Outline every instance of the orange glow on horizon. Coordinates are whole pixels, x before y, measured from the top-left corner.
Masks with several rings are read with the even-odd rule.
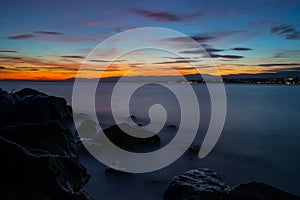
[[[161,65],[155,65],[154,64],[150,71],[149,68],[140,68],[136,71],[133,70],[135,68],[129,65],[131,64],[112,64],[105,71],[101,72],[101,64],[97,64],[97,69],[94,63],[89,69],[89,64],[83,71],[85,72],[77,74],[78,70],[81,66],[81,62],[72,62],[63,60],[53,61],[52,62],[43,60],[25,58],[21,63],[12,62],[12,60],[5,65],[0,65],[2,67],[1,72],[0,80],[4,80],[8,79],[13,80],[62,80],[79,77],[82,78],[99,78],[98,76],[102,73],[101,77],[103,78],[121,76],[171,76],[175,74],[168,68],[164,68],[167,64]],[[239,74],[247,73],[248,74],[255,74],[269,72],[264,68],[259,66],[228,64],[218,64],[219,73],[220,75]],[[198,68],[198,70],[192,68],[189,63],[182,63],[178,64],[168,64],[168,66],[173,68],[182,75],[193,74],[197,74],[199,70],[203,74],[217,75],[215,69],[207,68]],[[132,70],[132,73],[127,74],[125,73]],[[14,67],[21,65],[23,67]],[[85,74],[82,77],[81,74]]]

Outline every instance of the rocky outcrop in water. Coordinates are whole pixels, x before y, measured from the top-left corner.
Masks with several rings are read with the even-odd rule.
[[[109,140],[120,147],[129,147],[141,145],[144,146],[160,145],[160,140],[159,136],[138,126],[132,126],[125,123],[117,125],[115,125],[103,130],[105,134],[109,139]],[[153,135],[153,136],[145,138],[141,138],[132,136],[127,134],[126,132],[128,132],[128,133],[133,132],[137,135],[142,132],[147,132],[147,135]],[[122,130],[126,130],[127,131],[125,132]]]
[[[25,123],[39,123],[44,122],[44,123],[52,121],[57,120],[63,123],[64,121],[72,119],[72,111],[71,107],[67,105],[67,103],[65,99],[59,97],[49,96],[47,94],[28,88],[26,88],[21,90],[14,93],[9,93],[1,89],[0,90],[0,108],[1,112],[0,117],[0,126],[7,125],[13,125],[20,122]]]
[[[214,171],[207,169],[197,169],[186,172],[182,175],[174,177],[167,189],[164,193],[163,199],[166,200],[300,200],[300,197],[294,195],[281,190],[263,183],[257,182],[252,182],[244,183],[231,187],[224,182],[220,176]]]
[[[90,177],[85,167],[80,164],[77,160],[77,153],[78,137],[68,129],[67,121],[72,119],[72,111],[64,99],[48,95],[32,89],[24,89],[14,93],[9,93],[0,89],[0,155],[1,159],[0,172],[0,199],[13,200],[21,200],[25,199],[38,200],[88,200],[92,199],[89,195],[79,190],[87,183]]]

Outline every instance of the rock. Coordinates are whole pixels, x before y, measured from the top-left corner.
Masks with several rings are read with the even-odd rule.
[[[231,187],[224,182],[214,171],[207,169],[197,169],[186,172],[182,175],[174,177],[167,189],[164,193],[163,199],[166,200],[300,200],[300,197],[294,195],[281,190],[263,183],[257,182],[252,182],[244,183]]]
[[[298,197],[294,195],[281,190],[263,183],[252,181],[253,182],[244,183],[234,186],[232,190],[232,194],[231,195],[233,200],[300,200],[300,197]]]
[[[105,135],[109,138],[112,142],[120,147],[136,146],[140,145],[144,146],[151,145],[159,145],[160,143],[160,139],[158,135],[154,135],[154,132],[153,134],[149,131],[147,131],[144,129],[138,126],[131,126],[127,124],[123,123],[124,124],[116,125],[112,126],[104,130]],[[134,132],[137,134],[142,131],[146,131],[149,135],[152,134],[153,136],[146,138],[140,138],[129,135],[121,130],[118,126],[121,126],[123,130],[127,130],[129,132]]]
[[[230,186],[225,183],[220,176],[218,176],[216,172],[208,169],[197,169],[186,172],[182,175],[174,177],[169,186],[165,192],[163,198],[165,200],[185,200],[189,199],[210,200],[221,200],[225,199],[227,195],[231,190]]]
[[[41,92],[28,88],[26,88],[14,93],[8,93],[5,91],[0,92],[0,108],[2,111],[0,114],[0,125],[11,125],[22,122],[29,123],[35,123],[48,122],[54,120],[58,120],[62,122],[65,120],[72,119],[72,111],[71,107],[67,105],[67,103],[65,99],[59,97],[49,96]]]
[[[18,118],[18,110],[19,112],[18,103],[18,98],[14,95],[7,93],[9,92],[3,91],[1,88],[0,95],[0,111],[1,109],[0,116],[0,125],[11,124]]]
[[[200,150],[200,145],[192,145],[188,148],[188,152],[187,150],[188,154],[193,155],[198,155],[198,154]]]
[[[171,124],[166,127],[172,129],[177,129],[177,126],[172,124]]]
[[[62,98],[47,95],[38,91],[26,88],[14,93],[9,93],[0,89],[0,155],[1,159],[0,172],[0,199],[11,200],[21,200],[25,199],[38,200],[91,200],[91,196],[79,190],[88,182],[90,177],[87,172],[86,168],[77,161],[78,146],[82,145],[80,139],[68,125],[71,120],[73,125],[72,110],[67,104],[66,100]]]
[[[96,122],[90,119],[87,119],[78,127],[77,132],[79,132],[81,137],[85,137],[90,138],[92,137],[97,133]]]
[[[63,197],[75,195],[85,184],[86,184],[90,177],[85,168],[72,158],[64,156],[45,154],[33,154],[20,145],[7,140],[0,136],[0,155],[1,159],[0,172],[1,181],[0,179],[0,199],[23,199],[42,200],[67,199]]]
[[[18,124],[14,126],[8,126],[0,129],[0,135],[10,141],[17,143],[31,152],[38,151],[36,150],[48,152],[48,154],[68,156],[75,157],[77,156],[77,149],[76,140],[73,134],[68,130],[63,127],[59,121],[53,121],[48,123],[32,124]]]

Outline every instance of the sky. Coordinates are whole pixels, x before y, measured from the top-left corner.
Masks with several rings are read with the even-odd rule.
[[[132,43],[115,41],[105,48],[100,49],[103,54],[101,58],[89,59],[89,68],[85,69],[87,78],[96,78],[96,71],[106,71],[101,75],[106,77],[123,75],[133,69],[139,69],[134,75],[172,75],[171,71],[166,70],[170,66],[183,74],[192,74],[196,72],[187,61],[196,63],[203,73],[214,74],[204,60],[209,56],[213,61],[222,75],[248,73],[252,74],[263,73],[275,73],[289,71],[300,73],[300,1],[287,0],[283,1],[216,1],[186,0],[136,1],[128,0],[100,1],[85,0],[62,1],[2,0],[0,10],[0,79],[19,79],[58,80],[76,77],[79,68],[93,49],[108,38],[127,30],[144,27],[156,27],[172,29],[186,35],[199,43],[206,51],[198,47],[189,45],[185,37],[163,36],[158,38],[159,43],[171,46],[181,55],[157,51],[142,50],[119,56],[118,49],[129,48]],[[131,37],[133,43],[137,44],[145,38],[137,38]],[[117,60],[112,61],[110,58],[118,56]],[[104,68],[109,63],[109,68]]]

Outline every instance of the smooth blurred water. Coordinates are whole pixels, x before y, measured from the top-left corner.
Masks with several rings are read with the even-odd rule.
[[[221,136],[217,144],[211,153],[203,159],[198,159],[197,155],[185,154],[173,164],[161,170],[152,173],[133,175],[121,175],[104,174],[105,167],[93,158],[88,156],[81,156],[81,160],[87,167],[92,176],[91,181],[83,188],[92,194],[97,199],[101,197],[105,199],[141,199],[160,199],[164,190],[173,176],[177,175],[194,168],[210,168],[217,171],[225,181],[232,185],[245,181],[254,180],[261,181],[299,195],[300,175],[300,104],[300,85],[260,85],[226,84],[227,100],[227,115],[225,125]],[[147,112],[150,105],[157,100],[162,104],[167,105],[168,117],[167,123],[177,125],[178,121],[178,101],[171,99],[172,95],[163,88],[159,88],[150,85],[149,88],[136,93],[132,98],[130,106],[131,111],[143,125],[150,121]],[[0,87],[7,90],[20,89],[26,87],[34,88],[52,95],[64,97],[71,104],[73,83],[67,82],[0,82]],[[200,145],[205,134],[209,122],[210,112],[210,102],[206,87],[202,84],[193,85],[199,99],[201,113],[200,128],[194,143]],[[99,115],[99,120],[103,120],[103,126],[109,126],[111,118],[108,96],[113,88],[113,84],[105,83],[97,92],[96,99],[96,109]],[[178,93],[184,88],[184,84],[177,84]],[[173,134],[174,130],[165,129],[165,133]]]

